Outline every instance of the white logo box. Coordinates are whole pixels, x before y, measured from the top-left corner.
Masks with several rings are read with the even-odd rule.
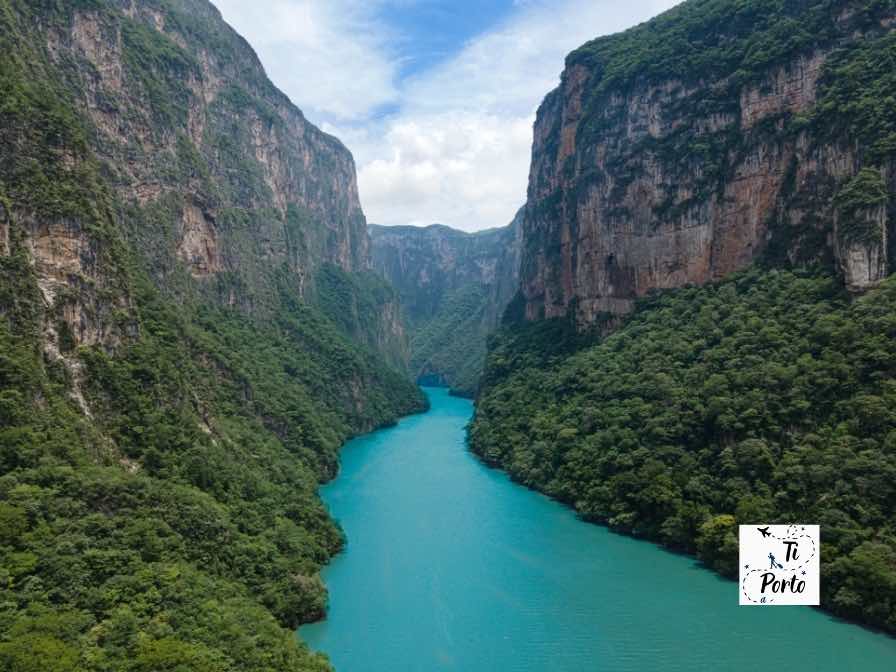
[[[816,525],[773,525],[739,525],[740,572],[739,591],[739,605],[763,606],[818,605],[820,601],[820,527]]]

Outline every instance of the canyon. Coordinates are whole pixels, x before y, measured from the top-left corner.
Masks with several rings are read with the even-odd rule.
[[[397,291],[409,333],[410,369],[413,376],[423,382],[442,384],[465,396],[475,396],[485,356],[487,336],[499,326],[505,310],[518,291],[521,242],[521,210],[508,226],[469,234],[440,225],[425,227],[398,226],[386,227],[370,225],[372,263],[374,270],[383,276]]]
[[[587,43],[568,55],[559,85],[537,109],[526,203],[508,226],[470,233],[442,226],[369,226],[361,206],[354,158],[341,141],[317,127],[270,81],[253,49],[207,0],[0,0],[0,561],[0,667],[16,670],[331,670],[329,661],[294,636],[295,628],[324,618],[329,598],[320,571],[346,547],[345,534],[319,496],[319,487],[338,476],[342,444],[384,446],[385,462],[354,461],[351,478],[390,463],[403,482],[381,471],[380,510],[395,512],[394,491],[422,493],[432,515],[460,521],[471,542],[463,549],[449,531],[434,540],[469,564],[483,518],[496,525],[504,496],[567,531],[563,545],[593,569],[577,538],[652,561],[647,548],[585,522],[687,553],[723,576],[736,575],[738,523],[803,520],[821,524],[825,548],[822,608],[889,633],[896,633],[896,546],[893,529],[896,475],[896,282],[891,275],[896,247],[896,15],[892,0],[690,0],[638,27]],[[385,557],[427,517],[409,505],[401,529],[370,530]],[[469,508],[497,476],[490,466],[574,509],[578,517],[508,483]],[[402,460],[404,430],[416,437],[418,467]],[[467,474],[446,493],[442,468]],[[499,649],[512,661],[518,647],[503,639]],[[380,559],[362,554],[360,576]]]

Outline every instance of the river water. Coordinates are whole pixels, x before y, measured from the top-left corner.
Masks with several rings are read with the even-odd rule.
[[[785,672],[851,670],[896,671],[896,640],[840,621],[809,607],[738,607],[737,583],[721,579],[690,559],[580,521],[569,509],[513,483],[502,472],[485,468],[465,448],[465,426],[472,414],[472,402],[449,396],[445,390],[428,388],[432,410],[403,420],[396,426],[352,441],[343,448],[340,477],[322,489],[323,498],[348,535],[348,547],[323,573],[331,594],[328,620],[301,628],[300,634],[311,647],[328,653],[338,672],[433,672],[590,671],[625,672],[661,670]]]

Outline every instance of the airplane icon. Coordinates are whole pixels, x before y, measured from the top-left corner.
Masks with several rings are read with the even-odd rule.
[[[760,532],[764,538],[770,537],[772,535],[769,531],[769,527],[766,527],[762,528],[757,528]]]

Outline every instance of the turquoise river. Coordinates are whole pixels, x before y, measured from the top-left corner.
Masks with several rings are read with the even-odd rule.
[[[723,580],[692,560],[578,520],[569,509],[513,483],[501,472],[484,467],[465,447],[465,427],[472,415],[472,404],[438,389],[426,389],[433,407],[428,413],[403,419],[397,426],[351,441],[343,450],[340,477],[322,489],[323,498],[348,535],[347,549],[323,573],[331,594],[328,620],[301,628],[301,635],[311,647],[328,653],[338,672],[506,672],[519,671],[620,672],[661,670],[714,671],[896,671],[896,640],[837,620],[810,607],[738,607],[737,583]]]

